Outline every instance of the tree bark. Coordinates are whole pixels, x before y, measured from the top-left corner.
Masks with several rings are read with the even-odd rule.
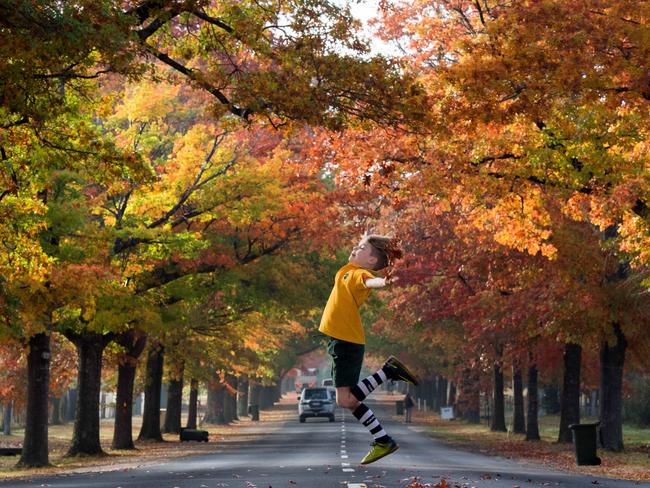
[[[561,408],[560,413],[560,425],[559,429],[558,442],[572,442],[572,433],[569,426],[580,422],[580,383],[582,347],[578,344],[572,343],[566,343],[564,350],[564,363],[563,384],[560,401]]]
[[[491,420],[490,428],[492,431],[507,432],[505,420],[504,397],[504,381],[502,367],[499,361],[495,361],[493,369],[494,380],[493,385],[494,386],[493,393],[493,414]]]
[[[24,467],[37,467],[49,465],[48,448],[48,406],[50,359],[50,335],[45,333],[39,333],[29,339],[29,349],[27,361],[28,371],[26,422],[22,453],[18,465]]]
[[[429,380],[425,383],[424,388],[423,396],[429,408],[435,411],[439,409],[437,404],[438,398],[438,385],[439,375],[435,375]]]
[[[437,406],[436,411],[439,412],[441,407],[446,406],[447,398],[448,381],[444,376],[439,376],[437,387]]]
[[[142,426],[137,440],[146,441],[153,441],[162,442],[163,440],[160,425],[160,409],[164,356],[164,347],[160,344],[151,344],[147,359],[145,395]]]
[[[120,360],[118,371],[114,429],[112,444],[112,449],[135,450],[132,433],[133,391],[138,360],[145,347],[147,336],[139,331],[135,330],[129,330],[118,337],[117,341],[125,350]]]
[[[528,379],[527,383],[528,397],[527,420],[526,429],[526,441],[536,441],[540,440],[538,420],[538,406],[539,402],[538,393],[538,372],[536,364],[530,364],[528,368]]]
[[[513,389],[514,401],[513,424],[513,433],[522,434],[526,432],[524,409],[523,382],[522,377],[522,372],[520,366],[517,364],[513,366]]]
[[[458,393],[456,403],[459,416],[470,423],[476,424],[480,423],[480,394],[478,372],[471,368],[466,368],[462,370],[460,384],[459,382]]]
[[[449,391],[447,404],[451,406],[455,406],[456,400],[456,383],[454,382],[450,382],[450,386]]]
[[[225,388],[224,405],[224,419],[225,423],[229,423],[237,419],[237,378],[231,374],[227,374],[225,380],[226,378],[227,387]]]
[[[273,387],[268,385],[261,387],[260,397],[260,401],[259,405],[261,410],[269,408],[273,406]]]
[[[54,397],[51,399],[52,407],[51,425],[60,425],[62,424],[60,412],[61,402],[61,397]]]
[[[224,401],[224,388],[219,379],[220,378],[215,378],[212,383],[208,385],[208,393],[206,414],[204,418],[204,422],[210,424],[216,424],[223,425],[225,422],[223,411]]]
[[[258,405],[258,407],[260,403],[260,399],[261,387],[257,382],[253,380],[249,380],[249,392],[248,396],[249,400],[249,405]]]
[[[69,388],[66,395],[67,399],[67,406],[65,414],[65,421],[68,422],[74,421],[76,416],[77,394],[77,388]]]
[[[12,415],[13,406],[13,402],[10,400],[5,404],[3,414],[3,435],[7,436],[11,435]]]
[[[65,336],[73,342],[77,350],[78,362],[77,393],[77,403],[72,442],[66,456],[103,454],[99,434],[99,408],[101,384],[102,355],[105,348],[114,336],[95,333],[76,334],[69,332]]]
[[[622,451],[624,447],[622,431],[622,397],[623,375],[626,351],[628,344],[625,336],[619,324],[615,323],[613,326],[616,342],[613,344],[607,339],[602,342],[600,352],[600,428],[602,448],[612,451]]]
[[[186,427],[189,429],[196,429],[197,427],[198,388],[198,380],[192,377],[190,384],[190,393],[188,415],[187,423]]]
[[[182,396],[183,386],[183,373],[181,368],[180,378],[171,380],[169,384],[168,393],[166,413],[164,427],[163,431],[166,433],[172,433],[176,434],[180,433],[181,425]]]
[[[61,398],[60,407],[60,415],[61,421],[63,424],[67,423],[67,419],[66,417],[68,409],[68,392],[66,391]]]
[[[248,401],[248,380],[247,376],[243,375],[239,377],[238,385],[237,398],[237,409],[238,417],[242,417],[247,415]]]
[[[544,386],[543,391],[544,393],[542,401],[542,406],[545,411],[546,415],[551,415],[560,414],[561,410],[560,394],[560,390],[558,385],[554,384],[551,384]]]

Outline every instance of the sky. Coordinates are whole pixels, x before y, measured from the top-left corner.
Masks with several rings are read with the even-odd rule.
[[[365,24],[368,38],[371,40],[371,49],[373,54],[387,54],[396,53],[396,49],[388,44],[372,36],[372,28],[368,25],[368,21],[377,15],[378,10],[379,0],[358,0],[349,2],[353,15]],[[336,3],[345,4],[346,0],[338,0]]]

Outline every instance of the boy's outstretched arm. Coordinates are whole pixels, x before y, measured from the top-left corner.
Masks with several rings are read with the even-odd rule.
[[[383,288],[389,284],[390,284],[390,280],[388,280],[385,278],[368,278],[368,279],[364,281],[366,288]]]
[[[377,277],[373,278],[369,278],[364,281],[366,287],[369,288],[374,289],[383,288],[388,285],[386,278],[380,277]]]
[[[383,277],[366,278],[364,282],[365,286],[372,289],[383,288],[387,286],[395,284],[398,280],[398,277],[390,275],[389,276]]]

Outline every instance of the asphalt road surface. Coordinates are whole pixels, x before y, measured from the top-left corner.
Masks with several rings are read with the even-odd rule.
[[[425,487],[435,487],[443,477],[450,488],[501,488],[556,487],[569,488],[588,487],[617,488],[645,486],[650,488],[650,483],[598,478],[548,470],[503,459],[453,449],[418,432],[419,428],[388,421],[382,422],[387,431],[397,439],[400,449],[395,453],[369,466],[357,464],[369,449],[370,435],[350,414],[339,410],[336,422],[331,423],[324,419],[309,419],[302,425],[297,419],[282,424],[280,428],[260,437],[255,441],[231,445],[222,452],[167,461],[119,471],[40,477],[17,481],[0,482],[0,487],[115,488],[259,488],[405,488],[416,478]],[[388,414],[377,407],[378,417],[388,419]],[[242,428],[259,429],[265,427],[263,422],[256,426]]]

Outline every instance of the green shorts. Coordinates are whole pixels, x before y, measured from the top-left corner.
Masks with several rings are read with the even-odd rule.
[[[327,347],[327,351],[332,358],[332,378],[335,387],[353,387],[358,383],[363,361],[365,346],[330,337]]]

